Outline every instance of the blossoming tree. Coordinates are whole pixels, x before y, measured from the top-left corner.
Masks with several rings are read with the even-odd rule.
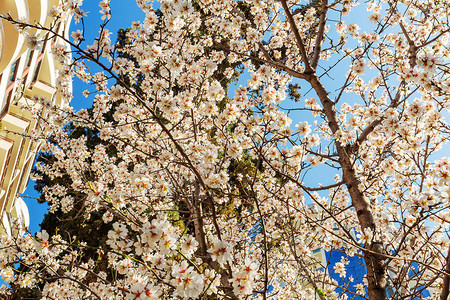
[[[353,1],[316,1],[306,4],[293,1],[169,0],[154,5],[142,0],[136,1],[146,14],[144,21],[134,23],[127,35],[130,42],[119,46],[111,43],[106,24],[110,16],[109,0],[100,1],[105,23],[93,45],[84,46],[82,30],[72,33],[72,51],[56,43],[52,52],[64,66],[58,80],[63,84],[75,75],[97,87],[92,113],[51,106],[47,123],[49,135],[32,137],[52,140],[43,148],[57,158],[56,164],[38,166],[50,179],[69,175],[72,186],[50,185],[43,191],[53,210],[77,211],[87,219],[103,211],[102,221],[111,227],[104,244],[93,247],[74,237],[49,236],[44,230],[35,237],[2,238],[0,258],[3,280],[24,287],[39,288],[43,298],[145,299],[175,298],[188,299],[292,299],[345,299],[357,296],[370,299],[447,299],[449,294],[450,264],[448,231],[450,190],[450,161],[441,150],[450,135],[447,116],[450,103],[449,52],[449,2],[444,0],[371,1],[363,5]],[[86,137],[70,138],[63,126],[65,122],[97,130],[102,143],[93,148],[86,147]],[[366,271],[363,284],[354,284],[346,272],[349,257],[362,257]],[[56,19],[72,12],[76,18],[83,18],[80,1],[71,0],[52,11]],[[329,268],[313,254],[318,249],[341,251],[344,259]],[[236,69],[242,70],[240,86],[229,92],[221,81],[237,75]],[[109,273],[92,271],[99,262],[107,262]],[[16,272],[13,267],[19,262],[28,267],[28,272]],[[23,27],[41,26],[2,17]],[[98,65],[104,70],[91,75],[89,64]],[[335,281],[327,270],[338,273],[343,282]],[[354,15],[364,16],[367,21],[358,25]],[[117,152],[110,154],[105,145],[113,145]],[[80,203],[74,203],[74,194],[83,195]],[[44,99],[34,99],[38,104],[51,105]],[[113,120],[104,117],[113,111]],[[321,176],[309,175],[317,169]]]

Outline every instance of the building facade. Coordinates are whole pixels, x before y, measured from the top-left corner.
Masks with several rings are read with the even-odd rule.
[[[17,195],[25,191],[33,164],[41,142],[31,140],[28,136],[33,130],[45,130],[41,123],[33,117],[31,111],[23,108],[32,105],[32,98],[36,95],[47,99],[58,105],[64,105],[63,101],[55,89],[58,72],[61,66],[51,53],[51,47],[56,43],[62,43],[54,35],[43,30],[31,29],[28,32],[39,37],[42,42],[39,48],[34,50],[27,47],[26,38],[9,22],[1,19],[0,24],[0,164],[0,213],[1,219],[0,234],[17,235],[19,233],[12,221],[15,219],[25,227],[29,226],[29,214],[25,201]],[[59,4],[60,0],[0,0],[0,14],[9,13],[13,19],[22,19],[31,24],[39,23],[45,27],[53,26],[58,33],[67,37],[70,21],[61,19],[57,24],[51,23],[55,21],[49,15],[50,10]]]

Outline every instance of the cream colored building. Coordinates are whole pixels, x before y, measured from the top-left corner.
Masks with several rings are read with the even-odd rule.
[[[48,32],[41,30],[30,30],[32,34],[37,34],[43,42],[40,49],[32,50],[27,47],[25,35],[19,33],[11,23],[0,20],[0,108],[0,211],[1,221],[0,234],[17,235],[17,231],[11,223],[12,219],[17,219],[27,228],[29,224],[29,214],[26,204],[17,194],[25,192],[31,169],[41,144],[26,137],[34,129],[38,129],[39,124],[32,116],[30,111],[22,109],[25,103],[29,103],[34,95],[45,97],[53,102],[62,105],[62,100],[54,88],[60,63],[52,58],[51,46],[58,41]],[[39,23],[47,27],[51,25],[53,20],[48,14],[51,8],[58,5],[60,0],[0,0],[0,14],[9,14],[15,19],[26,18],[30,24]],[[60,21],[54,28],[61,34],[67,35],[71,19]]]

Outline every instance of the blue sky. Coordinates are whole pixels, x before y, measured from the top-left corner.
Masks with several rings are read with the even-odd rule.
[[[143,20],[144,14],[139,8],[134,0],[111,0],[111,19],[106,27],[113,33],[110,39],[114,42],[117,37],[117,31],[122,28],[126,28],[130,26],[132,21]],[[40,196],[34,189],[35,182],[30,180],[27,188],[22,196],[27,204],[30,214],[30,224],[29,229],[32,234],[40,230],[39,224],[41,223],[48,208],[47,204],[39,204],[36,199]],[[99,26],[101,23],[100,7],[98,6],[99,0],[84,0],[83,9],[87,14],[84,20],[85,28],[85,42],[83,42],[84,47],[92,44],[99,31]],[[77,78],[74,78],[73,87],[73,93],[74,97],[71,104],[76,110],[90,107],[92,103],[92,99],[86,98],[82,95],[82,91],[90,87]],[[70,32],[74,31],[78,29],[82,29],[81,23],[76,24],[73,20],[70,28]]]

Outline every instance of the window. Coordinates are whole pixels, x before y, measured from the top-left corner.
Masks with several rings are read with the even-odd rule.
[[[14,83],[17,75],[18,67],[20,62],[20,58],[19,57],[11,66],[10,71],[4,97],[2,103],[1,111],[0,113],[0,117],[3,117],[7,112],[8,111],[10,102],[13,96],[14,89]]]
[[[6,157],[2,174],[0,180],[0,189],[3,185],[3,184],[7,171],[8,166],[12,152],[12,146],[8,151]],[[6,139],[9,141],[12,141],[8,139]],[[7,138],[2,138],[5,139]]]
[[[26,180],[28,181],[29,180],[29,176],[26,176],[29,174],[28,170],[30,167],[30,166],[34,161],[32,159],[28,159],[22,171],[19,183],[18,182],[18,187],[20,190],[23,181]]]
[[[25,68],[30,66],[31,64],[31,59],[33,55],[34,51],[28,51],[28,52],[25,62]]]
[[[49,36],[49,34],[47,33],[44,38],[44,44],[43,44],[40,52],[37,57],[37,64],[35,69],[33,78],[31,84],[32,84],[37,81],[43,58],[45,53],[45,50]]]
[[[26,83],[26,80],[28,76],[31,63],[34,52],[35,51],[29,51],[26,57],[25,62],[24,71],[23,69],[22,76],[24,84]]]
[[[10,74],[8,80],[8,84],[9,84],[14,81],[15,78],[17,74],[16,75],[20,59],[18,59],[11,65]]]

